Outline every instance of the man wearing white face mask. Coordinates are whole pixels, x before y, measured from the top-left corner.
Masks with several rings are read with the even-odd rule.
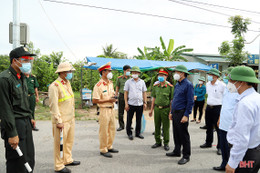
[[[213,139],[213,126],[215,127],[217,134],[218,141],[217,148],[217,154],[221,156],[221,152],[219,144],[219,129],[217,125],[217,124],[220,114],[222,104],[222,100],[224,92],[226,85],[221,81],[217,79],[220,77],[220,73],[217,69],[213,68],[207,72],[208,76],[208,82],[206,85],[206,89],[208,96],[207,101],[207,105],[205,114],[205,118],[207,130],[206,133],[206,140],[204,144],[199,146],[202,148],[208,148],[212,147]]]
[[[124,75],[118,77],[117,81],[116,82],[116,91],[115,96],[117,97],[119,92],[119,95],[118,99],[119,105],[118,114],[119,128],[116,130],[119,131],[123,130],[125,126],[124,123],[124,112],[125,108],[124,93],[124,89],[125,83],[130,77],[130,73],[131,67],[128,65],[126,65],[123,67]]]
[[[135,66],[130,70],[133,78],[126,81],[124,89],[125,93],[124,92],[125,102],[125,109],[127,112],[127,124],[126,129],[129,140],[133,140],[132,130],[131,129],[132,121],[134,113],[136,113],[136,123],[135,136],[141,139],[145,138],[140,134],[141,130],[141,120],[143,112],[143,110],[145,110],[147,106],[147,102],[146,93],[147,89],[144,81],[139,78],[139,76],[141,72],[139,68],[140,67]]]
[[[182,152],[183,156],[178,162],[178,164],[182,165],[187,163],[190,159],[191,151],[190,136],[188,131],[189,119],[189,114],[191,114],[193,105],[194,103],[194,89],[192,84],[187,78],[187,77],[189,73],[186,67],[182,65],[178,65],[174,70],[175,72],[174,76],[174,80],[178,81],[176,85],[175,86],[174,92],[173,99],[171,103],[171,110],[169,114],[169,119],[172,120],[173,132],[174,142],[175,146],[174,150],[170,153],[166,153],[166,156],[173,157],[180,157],[181,155],[181,147],[184,147],[183,148]]]
[[[100,109],[99,122],[100,126],[99,130],[100,152],[101,155],[105,157],[111,158],[114,156],[110,153],[118,153],[119,151],[115,149],[114,149],[112,145],[115,137],[115,117],[113,109],[114,104],[117,100],[115,98],[115,94],[114,90],[113,83],[111,80],[113,76],[110,62],[107,63],[99,68],[98,69],[98,70],[102,76],[100,80],[95,86],[93,90],[93,98],[92,102],[98,104],[98,105]]]
[[[231,147],[230,151],[230,155],[226,169],[226,173],[258,173],[260,166],[260,101],[260,94],[256,92],[252,85],[260,83],[260,81],[256,77],[254,70],[252,68],[244,66],[239,66],[234,68],[231,72],[228,77],[229,81],[227,86],[230,92],[236,92],[240,95],[236,99],[238,103],[236,105],[233,116],[232,123],[228,131],[227,136],[227,140]]]
[[[75,119],[75,107],[74,94],[71,87],[69,80],[71,80],[73,75],[71,71],[75,71],[72,65],[68,62],[63,62],[59,64],[57,69],[55,73],[59,73],[59,77],[49,86],[49,92],[48,90],[50,106],[50,111],[52,115],[52,122],[54,142],[54,166],[55,172],[64,173],[69,173],[72,171],[65,166],[75,166],[80,164],[80,162],[73,160],[72,155],[72,148],[74,141]],[[63,134],[63,157],[60,156],[60,135],[61,131]]]

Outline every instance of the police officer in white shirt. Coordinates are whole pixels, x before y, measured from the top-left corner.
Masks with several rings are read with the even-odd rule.
[[[208,96],[207,101],[207,105],[205,115],[206,124],[207,128],[206,135],[206,142],[202,145],[199,147],[204,148],[208,148],[212,147],[213,139],[213,126],[215,127],[217,134],[218,139],[217,150],[217,154],[221,156],[221,152],[219,142],[219,129],[217,125],[218,120],[220,115],[220,112],[222,104],[222,100],[224,92],[226,85],[221,81],[217,79],[220,77],[220,73],[217,69],[213,68],[208,72],[208,83],[206,84],[206,88]]]
[[[231,72],[229,76],[229,82],[227,86],[230,92],[238,92],[239,94],[237,100],[238,102],[235,109],[233,116],[232,123],[228,131],[227,135],[227,139],[231,147],[229,160],[226,169],[226,173],[257,173],[260,167],[260,94],[255,91],[253,85],[260,82],[256,77],[253,68],[243,66],[239,66],[234,68]]]

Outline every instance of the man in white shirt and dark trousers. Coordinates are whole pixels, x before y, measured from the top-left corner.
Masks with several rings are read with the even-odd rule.
[[[257,173],[260,167],[260,94],[256,92],[253,86],[256,83],[260,83],[260,81],[256,78],[254,70],[252,68],[244,66],[239,66],[234,68],[231,72],[229,76],[229,82],[227,86],[230,92],[238,92],[237,104],[233,116],[232,123],[228,131],[227,135],[227,139],[229,143],[231,148],[230,152],[230,156],[226,168],[226,173]]]
[[[141,120],[143,112],[143,110],[145,110],[147,106],[147,102],[146,93],[147,89],[145,83],[142,79],[138,78],[141,73],[139,67],[135,66],[130,70],[132,75],[132,79],[127,80],[124,87],[125,110],[127,111],[127,123],[126,130],[129,140],[133,140],[132,130],[131,129],[132,121],[134,113],[136,113],[136,123],[135,136],[141,139],[145,138],[140,134],[141,130]]]
[[[219,144],[219,129],[217,125],[218,120],[220,115],[220,112],[222,104],[222,98],[226,85],[221,81],[217,79],[220,77],[220,73],[217,69],[213,68],[208,72],[208,82],[206,85],[207,94],[208,94],[206,111],[205,116],[206,124],[207,128],[206,135],[206,142],[202,145],[199,147],[204,148],[208,148],[212,147],[213,139],[213,127],[215,127],[217,134],[218,139],[217,150],[217,154],[221,156],[221,152]]]

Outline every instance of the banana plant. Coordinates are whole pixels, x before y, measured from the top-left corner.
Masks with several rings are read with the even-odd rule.
[[[185,52],[190,52],[194,50],[189,48],[185,48],[186,46],[184,45],[180,46],[175,49],[174,48],[174,40],[172,39],[169,40],[168,48],[166,48],[165,44],[162,38],[163,37],[160,37],[161,45],[163,50],[163,54],[165,58],[164,60],[169,61],[176,61],[181,60],[186,61],[188,60],[184,58],[181,54]]]

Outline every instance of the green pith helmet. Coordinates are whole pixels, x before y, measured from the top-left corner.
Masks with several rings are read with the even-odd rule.
[[[176,71],[183,72],[189,74],[188,70],[187,69],[184,65],[180,65],[176,66],[177,67],[173,70]]]
[[[201,76],[198,80],[205,82],[205,80],[206,82],[205,77]]]
[[[129,71],[133,72],[137,72],[141,73],[141,72],[138,66],[133,66],[131,70]]]
[[[227,69],[223,71],[223,73],[228,74],[232,71],[233,68],[234,70],[234,67],[228,67]]]
[[[207,73],[208,74],[210,74],[220,77],[220,71],[214,68],[210,69]]]
[[[252,68],[244,66],[238,66],[234,68],[230,73],[227,79],[236,81],[240,81],[252,83],[260,83],[260,82],[256,77],[254,70]]]

